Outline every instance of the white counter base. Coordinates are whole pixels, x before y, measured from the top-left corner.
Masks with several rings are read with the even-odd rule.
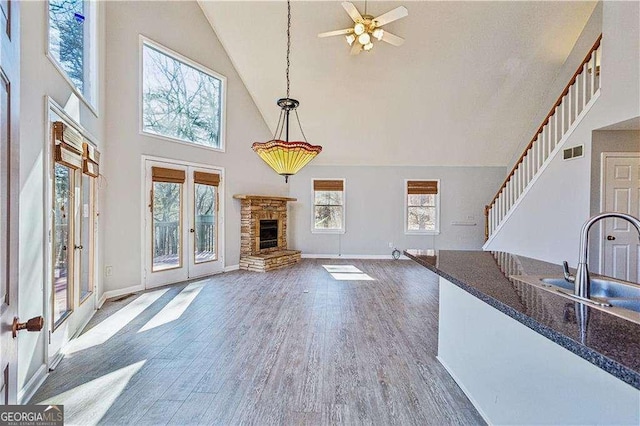
[[[448,281],[440,276],[440,297],[438,358],[489,424],[605,424],[609,425],[640,424],[640,391],[636,389],[525,326]]]

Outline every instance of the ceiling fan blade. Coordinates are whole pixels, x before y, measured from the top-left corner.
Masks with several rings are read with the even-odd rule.
[[[354,22],[362,22],[363,20],[362,16],[361,15],[357,9],[352,3],[348,2],[342,2],[342,5],[346,12],[347,12]]]
[[[331,31],[318,34],[318,37],[321,38],[334,36],[350,34],[354,31],[353,28],[350,28],[346,29]]]
[[[350,55],[357,55],[361,52],[362,48],[362,45],[356,41],[351,45]]]
[[[403,44],[405,40],[402,38],[393,34],[389,33],[388,31],[384,31],[383,35],[381,39],[381,40],[386,42],[395,46],[399,46]]]
[[[389,23],[402,18],[408,16],[408,11],[406,7],[400,6],[388,12],[373,19],[373,21],[376,25],[378,27]]]

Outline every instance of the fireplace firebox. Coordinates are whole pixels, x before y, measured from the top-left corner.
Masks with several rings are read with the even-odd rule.
[[[278,220],[260,220],[259,239],[259,248],[262,249],[270,248],[278,246]]]

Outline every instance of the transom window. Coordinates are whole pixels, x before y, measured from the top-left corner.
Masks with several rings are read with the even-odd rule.
[[[95,2],[78,0],[49,0],[49,21],[48,44],[48,55],[55,65],[90,107],[96,104],[96,51],[96,40],[95,31],[96,9]]]
[[[407,180],[405,189],[406,199],[405,220],[406,224],[405,229],[406,233],[426,234],[439,232],[439,180]]]
[[[345,230],[345,202],[344,189],[345,183],[344,179],[336,179],[332,180],[313,180],[313,223],[312,232],[343,233]]]
[[[174,140],[221,150],[224,148],[224,98],[226,78],[182,56],[146,39],[142,39],[142,50],[143,73],[142,78],[142,132]]]

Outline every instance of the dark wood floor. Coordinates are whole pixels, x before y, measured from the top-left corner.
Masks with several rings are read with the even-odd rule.
[[[437,276],[410,261],[304,260],[297,266],[264,274],[239,271],[208,278],[205,284],[177,285],[153,294],[144,294],[105,304],[92,320],[76,346],[48,378],[31,402],[64,403],[67,424],[289,424],[482,424],[482,419],[436,358],[437,348],[438,294]],[[321,266],[325,264],[353,264],[375,280],[369,281],[336,280]]]

